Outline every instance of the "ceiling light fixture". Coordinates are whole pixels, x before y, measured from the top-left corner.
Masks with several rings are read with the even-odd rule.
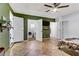
[[[58,9],[63,8],[69,7],[69,5],[59,5],[62,3],[54,3],[51,5],[45,4],[43,5],[52,9],[49,9],[45,12],[50,12],[51,11],[56,12]]]
[[[59,9],[55,8],[54,7],[53,12],[55,12]]]

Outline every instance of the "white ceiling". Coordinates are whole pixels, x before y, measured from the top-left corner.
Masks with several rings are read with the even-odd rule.
[[[62,3],[61,5],[71,5],[68,8],[61,8],[61,9],[58,9],[58,11],[57,12],[44,12],[50,8],[44,6],[44,4],[46,4],[46,3],[10,3],[10,5],[14,11],[14,12],[17,12],[17,13],[22,13],[22,14],[36,15],[36,16],[49,17],[49,18],[53,18],[53,17],[60,17],[60,16],[65,16],[65,15],[68,15],[75,12],[78,12],[79,11],[79,3]],[[48,3],[47,3],[48,4]],[[51,3],[50,4],[51,4]]]

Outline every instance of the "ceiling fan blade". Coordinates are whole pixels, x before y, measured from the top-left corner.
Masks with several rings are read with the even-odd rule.
[[[66,6],[60,6],[56,8],[62,8],[69,7],[69,5],[64,5]]]
[[[49,10],[45,11],[47,12],[51,11]]]
[[[53,8],[54,7],[46,4],[44,6]]]
[[[54,3],[55,8],[56,7],[60,5],[62,3]]]

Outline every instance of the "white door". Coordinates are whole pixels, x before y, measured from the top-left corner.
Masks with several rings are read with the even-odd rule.
[[[50,22],[50,38],[57,38],[57,22]]]
[[[36,20],[36,40],[42,41],[42,19],[38,20]]]
[[[13,42],[17,42],[25,40],[24,39],[24,25],[23,18],[17,17],[14,16],[13,21],[14,32],[13,35],[14,33],[14,38]]]

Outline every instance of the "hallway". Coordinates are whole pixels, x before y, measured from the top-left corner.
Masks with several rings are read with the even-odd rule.
[[[69,56],[69,55],[62,51],[58,49],[57,48],[56,43],[57,45],[56,40],[50,40],[46,39],[45,41],[44,39],[44,42],[37,41],[35,40],[30,41],[28,40],[27,42],[27,40],[21,43],[19,43],[13,44],[15,45],[11,48],[10,52],[10,56]]]

